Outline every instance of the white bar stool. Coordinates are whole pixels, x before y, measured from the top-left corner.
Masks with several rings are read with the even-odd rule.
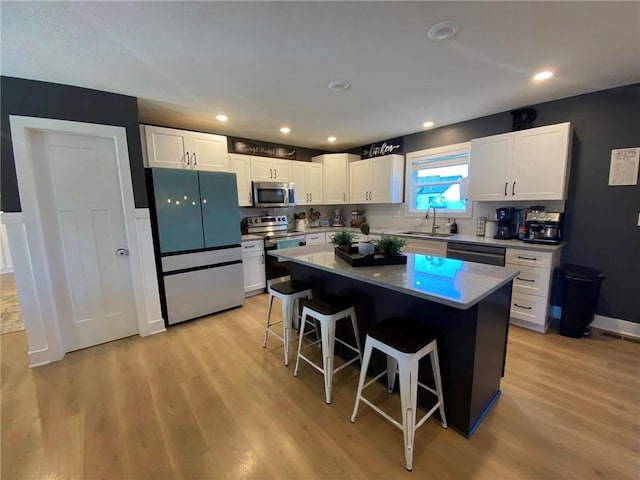
[[[439,408],[442,427],[447,428],[442,389],[436,337],[425,334],[425,327],[414,320],[406,319],[392,318],[371,326],[366,337],[364,356],[351,422],[355,422],[361,400],[403,431],[406,467],[410,472],[413,467],[413,451],[415,431]],[[397,368],[400,378],[400,391],[402,415],[402,424],[376,406],[362,395],[363,390],[387,373],[388,393],[393,392]],[[387,369],[365,384],[366,375],[373,348],[387,354]],[[423,418],[416,423],[417,413],[417,389],[418,385],[437,396],[437,402]],[[426,355],[430,356],[432,370],[435,383],[435,390],[418,381],[419,362]]]
[[[300,298],[312,298],[312,288],[309,284],[293,280],[279,283],[275,283],[268,286],[269,299],[263,347],[264,349],[267,345],[268,334],[271,333],[282,341],[284,346],[284,362],[285,366],[289,365],[290,348],[291,340],[291,330],[292,326],[297,326],[298,322],[298,303]],[[280,299],[282,310],[282,320],[274,323],[270,323],[270,319],[274,297]],[[282,323],[283,336],[282,337],[270,327]]]
[[[302,359],[324,375],[325,387],[325,400],[327,404],[331,404],[332,378],[334,373],[359,360],[362,362],[361,348],[354,305],[343,298],[327,295],[315,298],[300,300],[303,306],[302,317],[294,376],[298,376],[299,363]],[[323,363],[322,368],[301,353],[303,337],[312,332],[304,333],[306,324],[311,322],[308,318],[312,318],[320,323],[321,338],[305,346],[305,348],[315,345],[321,344]],[[335,336],[336,324],[338,320],[350,317],[357,347],[352,346]],[[334,350],[336,341],[357,353],[357,356],[334,369]]]

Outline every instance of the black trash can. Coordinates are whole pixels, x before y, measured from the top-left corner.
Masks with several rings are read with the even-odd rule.
[[[562,282],[562,311],[559,330],[560,335],[577,338],[589,335],[590,331],[589,324],[593,321],[602,282],[605,278],[602,273],[592,268],[570,264],[560,266],[559,271]]]

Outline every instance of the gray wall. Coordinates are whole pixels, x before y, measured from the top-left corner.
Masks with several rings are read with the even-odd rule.
[[[127,137],[135,204],[139,208],[148,207],[138,121],[137,98],[71,86],[1,76],[0,81],[0,94],[1,98],[0,113],[1,131],[0,162],[0,209],[7,212],[17,212],[21,211],[9,122],[9,115],[18,115],[120,126],[125,127]]]
[[[607,187],[611,149],[640,146],[640,84],[628,86],[559,100],[532,106],[538,111],[535,127],[570,121],[574,129],[572,163],[566,212],[564,239],[569,243],[563,250],[562,261],[596,268],[605,274],[598,310],[599,314],[640,323],[640,229],[637,225],[640,208],[640,186]],[[404,137],[404,151],[408,152],[462,142],[475,138],[512,131],[512,116],[506,112],[410,135]]]

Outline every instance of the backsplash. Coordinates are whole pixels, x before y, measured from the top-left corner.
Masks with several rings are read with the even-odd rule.
[[[344,225],[348,227],[352,211],[357,208],[365,211],[364,215],[373,230],[400,230],[429,231],[431,227],[431,219],[426,219],[422,216],[406,216],[404,204],[369,204],[365,205],[331,205],[303,206],[266,209],[262,208],[241,208],[240,217],[264,215],[287,215],[292,226],[294,213],[306,212],[308,217],[311,208],[321,213],[320,221],[327,220],[332,224],[336,208],[341,208],[344,218]],[[495,218],[495,210],[500,207],[510,207],[522,209],[535,205],[543,205],[546,211],[552,211],[565,212],[565,201],[519,201],[497,202],[473,202],[472,218],[465,218],[455,217],[459,234],[468,235],[475,235],[477,218],[483,216],[490,220]],[[443,232],[448,218],[455,218],[437,211],[436,216],[436,224],[440,226],[439,231]]]

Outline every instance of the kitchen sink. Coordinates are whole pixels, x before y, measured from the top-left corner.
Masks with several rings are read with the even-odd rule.
[[[437,237],[444,238],[452,236],[454,234],[448,233],[443,233],[437,232],[434,234],[428,232],[406,231],[404,232],[400,232],[400,234],[405,235],[409,235],[425,237]]]

